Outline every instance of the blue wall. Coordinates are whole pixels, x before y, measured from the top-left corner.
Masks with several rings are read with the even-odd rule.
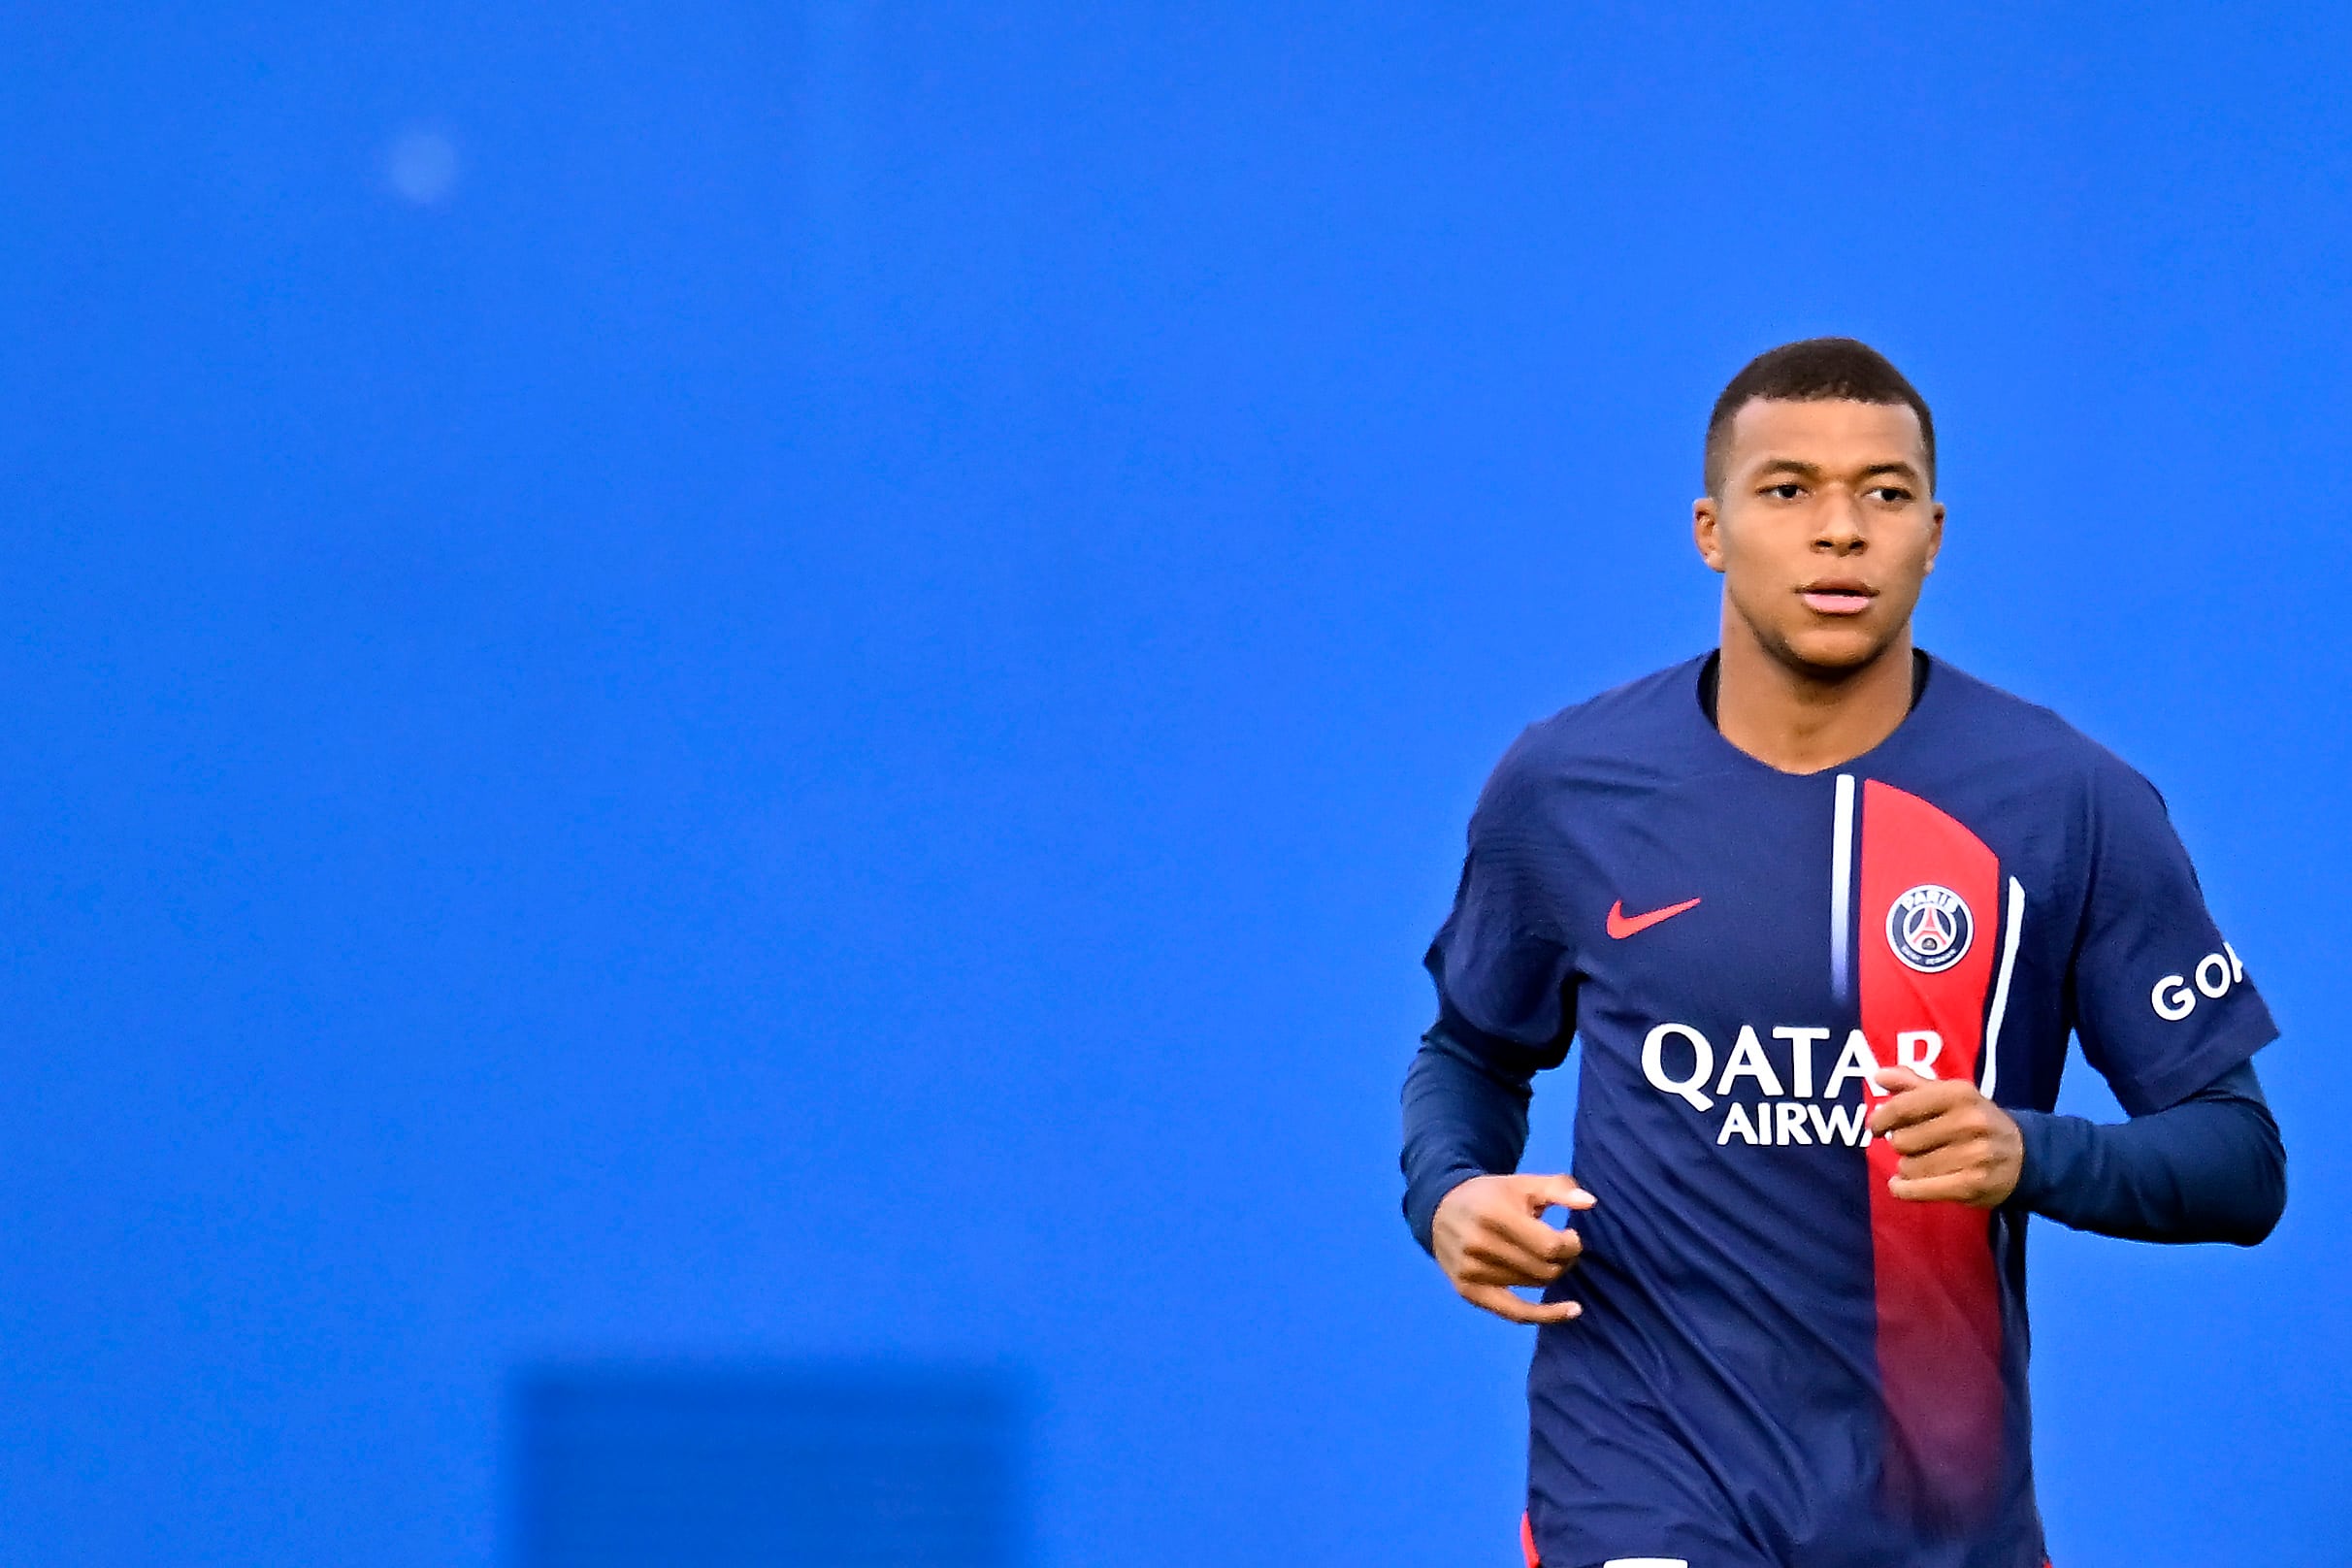
[[[701,4],[91,7],[39,0],[0,12],[0,614],[7,1095],[0,1097],[0,1558],[71,1564],[489,1564],[497,1554],[503,1393],[515,1365],[602,1356],[974,1357],[1028,1367],[1039,1398],[1029,1516],[1041,1566],[1507,1563],[1515,1547],[1523,1337],[1455,1303],[1394,1218],[1394,1086],[1430,1001],[1416,961],[1453,888],[1462,820],[1486,767],[1523,721],[1706,644],[1715,592],[1685,539],[1706,403],[1750,352],[1821,330],[1879,342],[1937,404],[1951,538],[1922,620],[1927,646],[2063,710],[2157,779],[2290,1039],[2264,1062],[2295,1160],[2293,1210],[2259,1253],[2161,1252],[2044,1232],[2034,1268],[2044,1494],[2063,1568],[2164,1562],[2339,1563],[2352,1519],[2335,1457],[2352,1437],[2337,1127],[2346,618],[2342,608],[2352,31],[2260,9],[1454,6]],[[1541,1158],[1564,1160],[1565,1095],[1539,1104]]]
[[[524,1568],[1019,1568],[1024,1548],[1019,1453],[1022,1394],[1016,1381],[980,1368],[620,1363],[534,1368],[518,1380],[511,1402],[510,1562]]]

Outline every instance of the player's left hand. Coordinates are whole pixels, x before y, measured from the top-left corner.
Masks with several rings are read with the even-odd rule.
[[[2014,1190],[2022,1174],[2023,1140],[2015,1121],[1966,1080],[1930,1080],[1903,1067],[1879,1068],[1876,1080],[1891,1095],[1874,1110],[1868,1123],[1873,1133],[1903,1156],[1888,1186],[1895,1196],[1909,1200],[1959,1202],[1985,1209],[2000,1205]]]

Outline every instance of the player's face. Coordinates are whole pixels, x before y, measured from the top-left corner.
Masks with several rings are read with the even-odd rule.
[[[1754,400],[1741,408],[1731,421],[1721,494],[1694,503],[1694,536],[1703,559],[1725,577],[1726,636],[1745,630],[1783,666],[1828,677],[1871,664],[1905,632],[1941,542],[1944,509],[1928,493],[1926,456],[1917,415],[1907,406],[1830,400],[1800,402]]]

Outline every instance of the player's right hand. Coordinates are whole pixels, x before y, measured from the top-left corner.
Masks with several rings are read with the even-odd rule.
[[[1513,1293],[1513,1288],[1550,1285],[1577,1260],[1583,1247],[1577,1231],[1549,1225],[1542,1217],[1553,1206],[1581,1212],[1598,1201],[1569,1175],[1488,1175],[1472,1178],[1454,1187],[1440,1203],[1433,1224],[1434,1254],[1442,1268],[1463,1298],[1515,1323],[1540,1324],[1565,1322],[1582,1314],[1577,1302],[1532,1303]]]

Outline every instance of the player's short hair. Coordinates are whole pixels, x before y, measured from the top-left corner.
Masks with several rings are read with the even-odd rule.
[[[1793,401],[1845,400],[1910,407],[1918,418],[1928,471],[1925,476],[1931,494],[1935,484],[1936,445],[1932,416],[1924,398],[1883,354],[1855,339],[1825,336],[1787,343],[1759,354],[1734,376],[1715,401],[1707,428],[1703,471],[1707,494],[1717,495],[1722,481],[1730,424],[1742,408],[1752,400]]]

